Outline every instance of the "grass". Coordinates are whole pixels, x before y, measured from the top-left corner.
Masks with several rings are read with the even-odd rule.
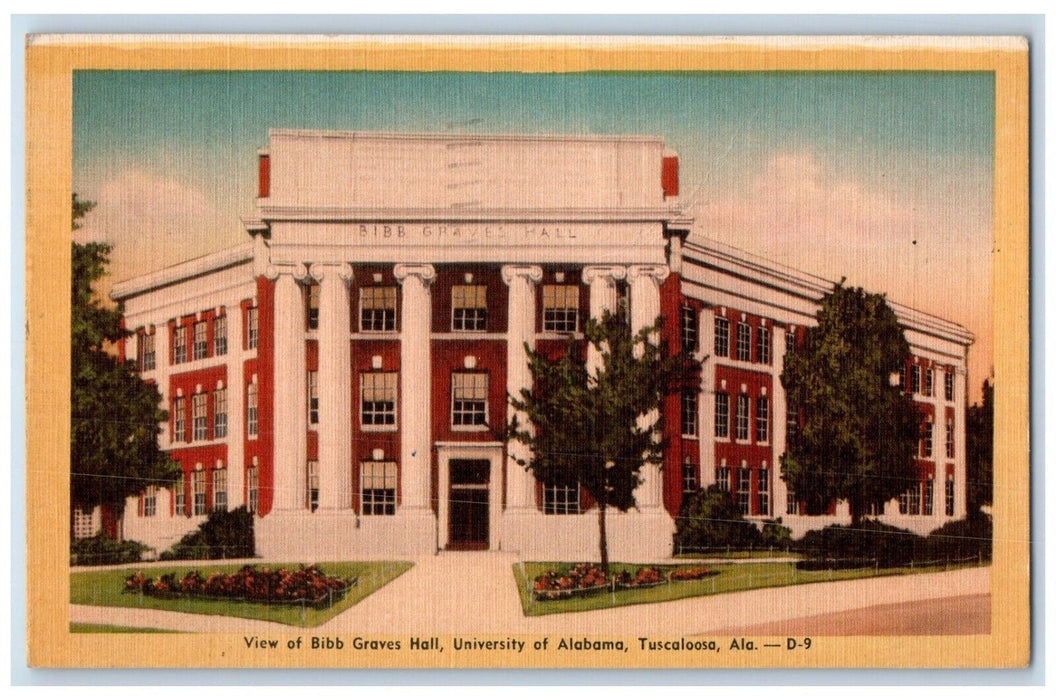
[[[800,553],[788,551],[781,549],[773,550],[738,550],[728,551],[720,550],[698,553],[688,552],[674,555],[676,559],[694,560],[717,559],[769,559],[776,558],[799,559],[804,557]]]
[[[914,573],[923,573],[947,570],[945,566],[911,568],[907,567],[826,571],[799,571],[791,562],[739,563],[706,565],[718,574],[696,581],[680,581],[651,588],[622,590],[560,600],[532,600],[531,589],[535,578],[546,571],[567,569],[570,564],[555,562],[526,562],[512,566],[525,616],[539,616],[560,613],[580,612],[622,606],[655,603],[694,597],[755,589],[812,583]],[[624,568],[633,574],[641,564],[612,563],[609,570],[615,573]],[[666,573],[681,566],[662,565],[655,567]]]
[[[90,623],[84,623],[70,622],[70,633],[161,633],[166,634],[179,632],[154,628],[135,627]]]
[[[268,605],[251,602],[186,598],[168,599],[123,592],[125,579],[138,569],[132,568],[113,570],[71,573],[70,604],[153,609],[207,615],[218,615],[276,622],[298,627],[313,627],[323,623],[351,607],[408,570],[414,565],[410,562],[396,561],[375,562],[331,562],[320,564],[320,568],[328,575],[343,577],[359,577],[358,585],[349,591],[341,601],[326,609],[303,608],[299,605]],[[145,571],[154,576],[174,572],[178,578],[193,570],[200,570],[205,576],[212,572],[233,573],[242,565],[222,565],[203,562],[199,564],[152,568]],[[258,567],[295,569],[301,565],[293,563],[259,563]]]

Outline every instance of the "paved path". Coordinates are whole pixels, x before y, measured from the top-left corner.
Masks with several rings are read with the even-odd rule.
[[[645,635],[701,634],[774,622],[820,616],[869,607],[957,597],[988,595],[990,588],[989,568],[972,568],[947,572],[791,586],[685,599],[663,603],[528,618],[523,615],[511,571],[517,556],[503,553],[446,553],[420,559],[410,571],[323,625],[312,629],[316,632],[401,635],[428,632],[443,634],[563,633],[624,636],[629,632]],[[71,606],[72,621],[207,632],[252,633],[271,631],[294,632],[295,628],[269,622],[138,609]]]

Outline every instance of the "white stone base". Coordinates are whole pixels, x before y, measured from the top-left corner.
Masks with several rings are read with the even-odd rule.
[[[158,515],[150,517],[141,517],[127,507],[123,521],[123,536],[125,540],[132,540],[145,544],[154,551],[144,553],[144,559],[155,559],[179,541],[183,536],[196,530],[207,518],[203,516],[190,517],[180,516]]]
[[[573,515],[546,515],[537,510],[507,510],[503,515],[503,529],[502,550],[517,553],[524,560],[560,561],[573,562],[599,560],[598,534],[598,511],[594,509],[583,514]],[[674,520],[663,510],[641,512],[632,510],[626,513],[609,510],[606,515],[608,547],[610,561],[634,563],[648,563],[668,558],[672,555]]]
[[[273,512],[264,517],[256,519],[254,523],[257,556],[271,561],[292,560],[303,563],[365,558],[386,558],[436,553],[436,516],[429,510],[399,512],[391,516],[360,516],[348,511],[331,511],[319,510],[313,513],[299,511],[289,512]]]

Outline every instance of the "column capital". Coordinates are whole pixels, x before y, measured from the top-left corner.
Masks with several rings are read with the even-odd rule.
[[[541,267],[537,265],[504,265],[501,269],[501,274],[504,281],[509,286],[516,277],[525,277],[532,282],[537,283],[541,281],[543,277],[543,272]]]
[[[430,264],[407,264],[402,263],[394,265],[394,275],[396,279],[402,283],[407,277],[412,276],[420,278],[423,283],[428,283],[433,281],[436,277],[435,267]]]
[[[628,273],[627,268],[623,266],[605,265],[593,265],[589,266],[585,266],[582,271],[582,278],[587,284],[591,284],[597,279],[604,279],[621,280],[626,278]]]
[[[269,279],[274,281],[281,275],[287,274],[292,276],[294,280],[301,281],[305,279],[309,276],[307,266],[302,263],[294,264],[272,264],[268,265],[265,272],[265,276]]]
[[[658,284],[662,282],[670,275],[670,268],[666,265],[649,264],[645,265],[630,265],[627,269],[627,279],[632,282],[637,278],[642,277],[653,277]]]
[[[310,277],[317,281],[322,281],[326,275],[332,275],[334,279],[338,279],[344,282],[352,280],[354,276],[353,270],[351,264],[343,263],[315,263],[311,264],[308,270]]]

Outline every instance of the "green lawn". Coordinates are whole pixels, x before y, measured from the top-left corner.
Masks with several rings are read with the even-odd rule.
[[[570,564],[554,562],[526,562],[513,565],[513,571],[518,587],[522,608],[526,616],[537,616],[559,613],[578,612],[613,607],[661,602],[685,598],[762,588],[880,576],[941,571],[947,567],[915,568],[864,569],[835,571],[801,571],[796,569],[794,563],[739,563],[706,565],[719,573],[701,580],[673,582],[651,588],[622,590],[560,600],[533,601],[531,590],[535,577],[549,570],[567,569]],[[616,572],[625,568],[633,574],[640,565],[634,564],[612,563],[609,571]],[[665,573],[681,566],[664,565],[656,567]]]
[[[323,623],[354,605],[411,568],[412,562],[396,561],[375,562],[331,562],[320,564],[320,568],[328,575],[343,577],[359,577],[358,585],[349,591],[342,600],[330,608],[321,610],[297,605],[274,605],[237,601],[157,598],[133,593],[124,593],[124,581],[136,568],[116,570],[71,573],[71,604],[141,608],[210,615],[219,615],[277,622],[294,626],[313,627]],[[144,569],[145,573],[156,576],[173,571],[179,579],[187,572],[198,570],[204,575],[214,572],[233,573],[242,565],[224,565],[203,562],[199,564]],[[297,569],[301,565],[294,563],[258,563],[258,567]]]
[[[172,633],[179,633],[174,631],[152,628],[145,628],[89,623],[84,623],[70,622],[70,633],[161,633],[165,634]]]
[[[773,550],[749,550],[715,551],[703,553],[690,553],[676,554],[675,558],[690,561],[699,560],[730,559],[769,559],[773,558],[784,559],[800,559],[804,557],[800,553],[787,551],[783,549]]]

